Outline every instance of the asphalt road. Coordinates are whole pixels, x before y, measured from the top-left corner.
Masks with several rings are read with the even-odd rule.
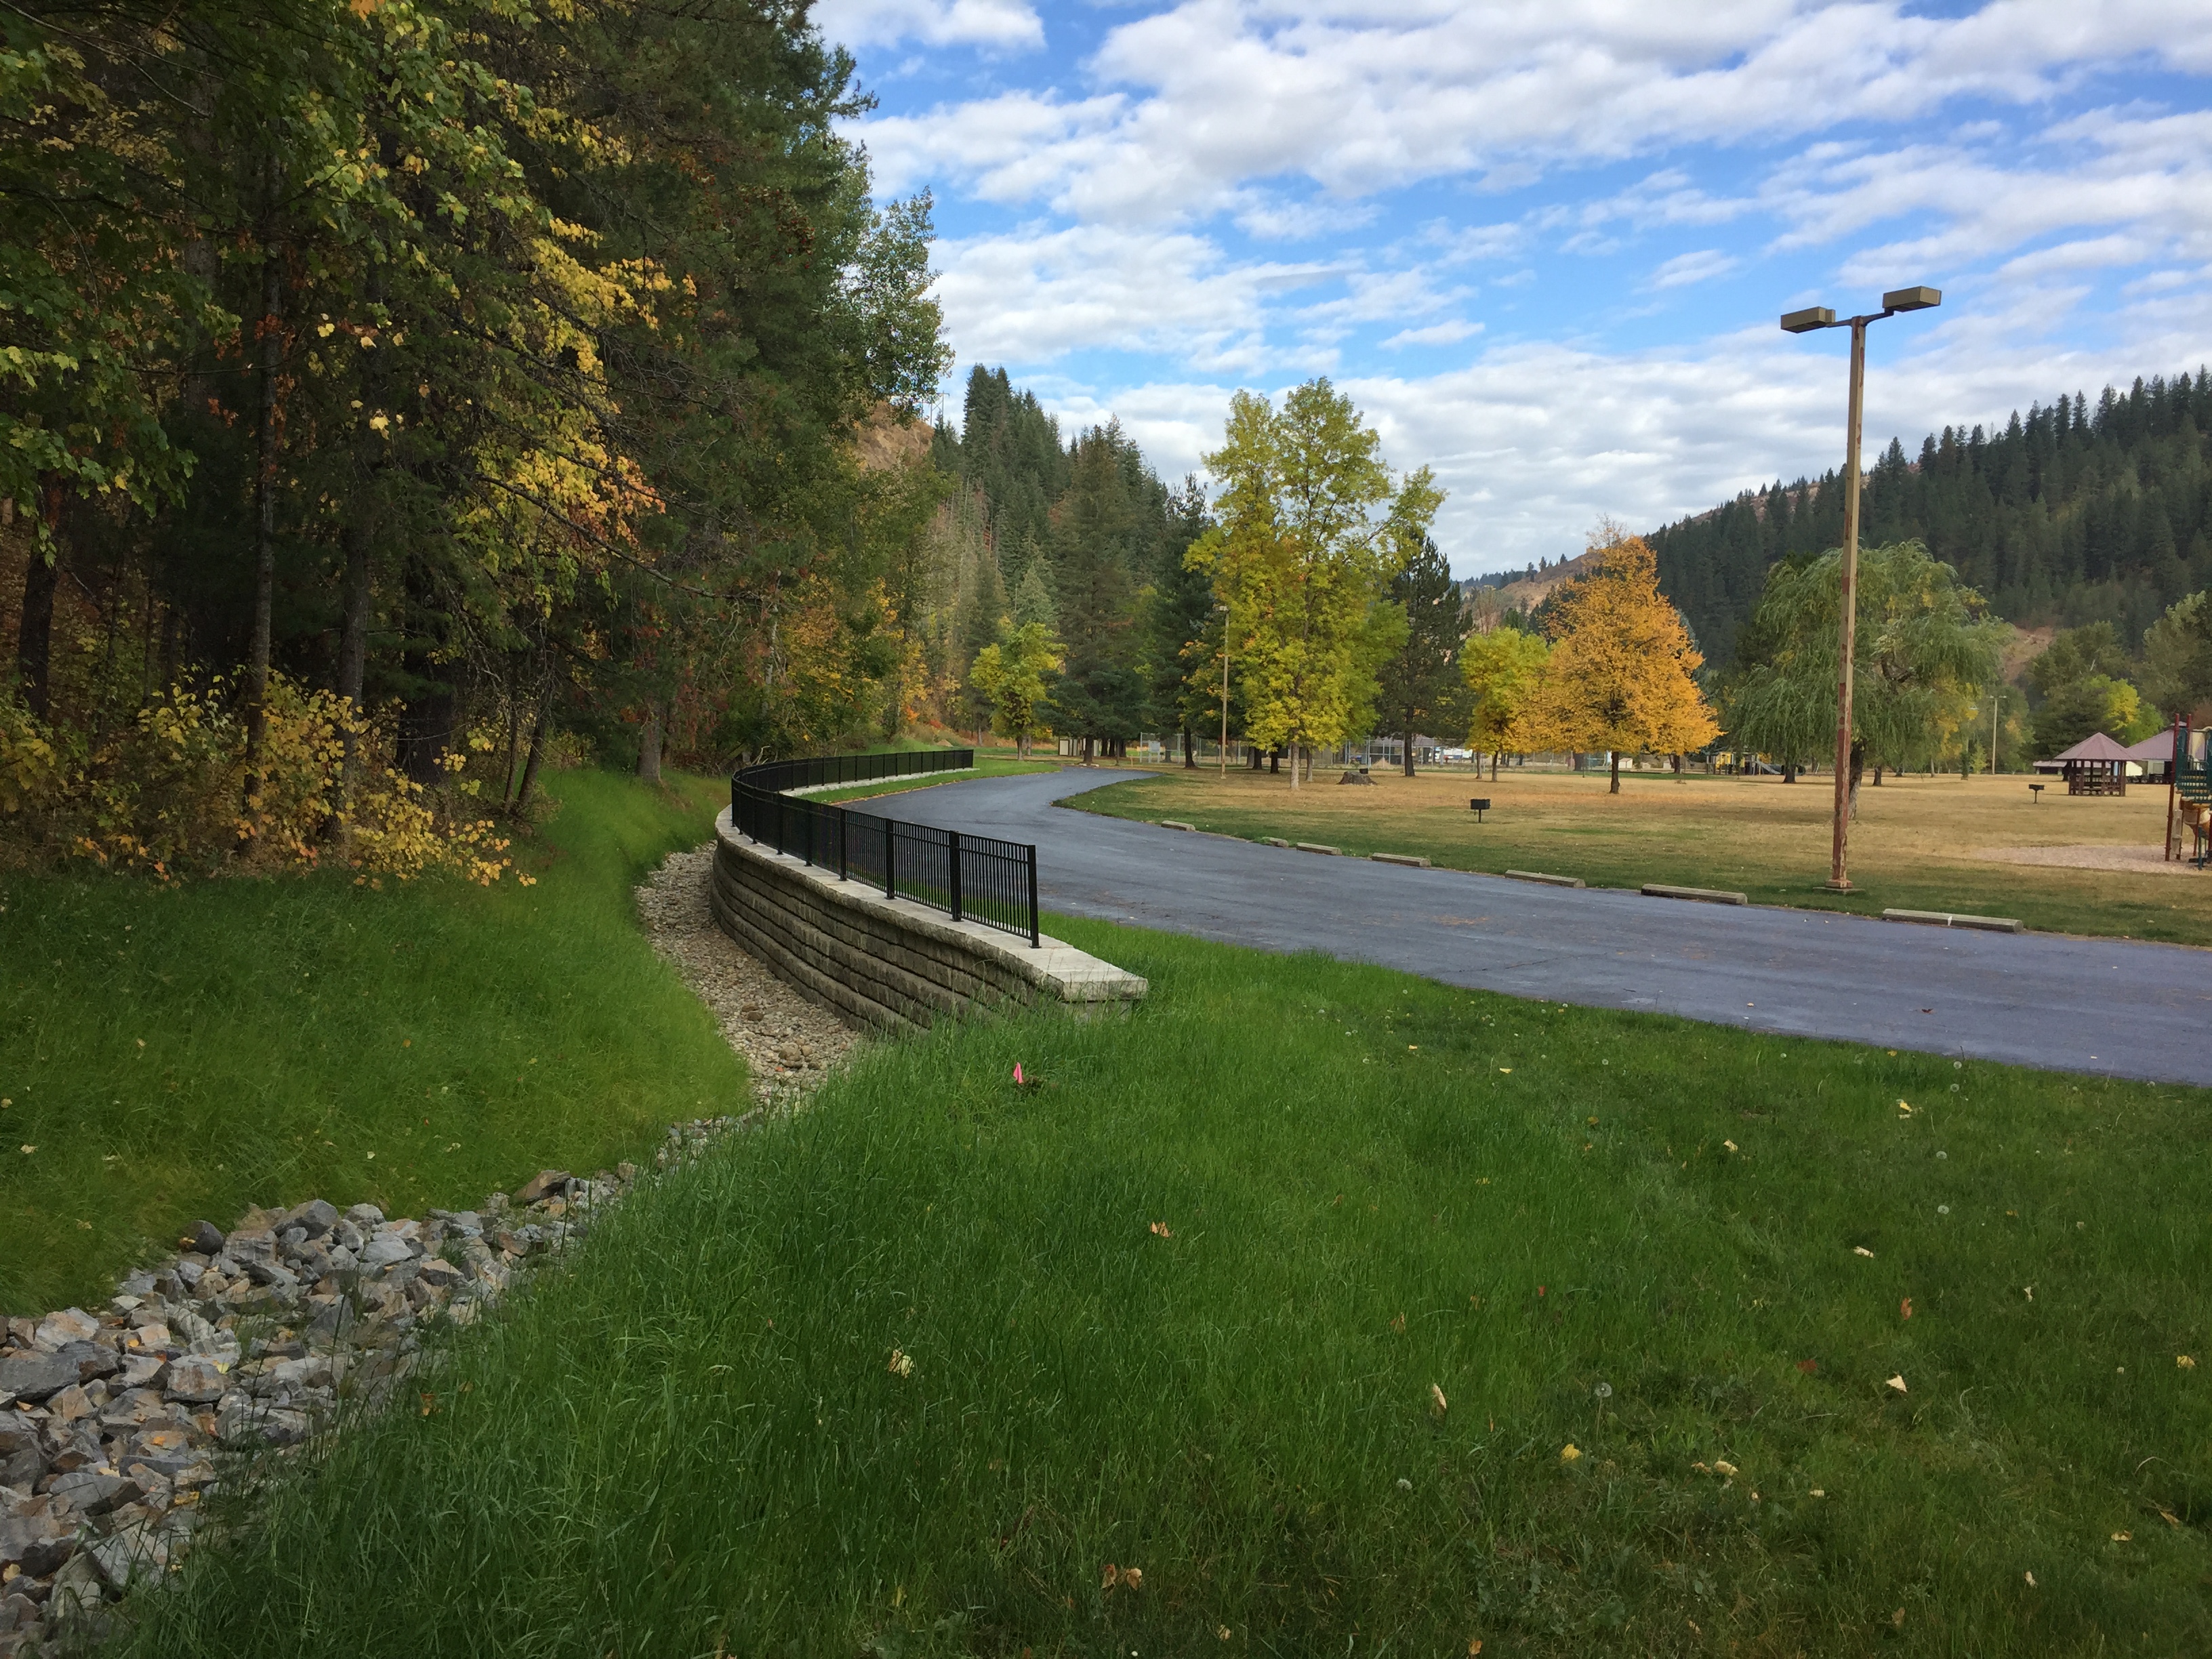
[[[1044,908],[1279,951],[1310,949],[1507,994],[1588,1006],[1659,1011],[1727,1026],[2141,1079],[2212,1085],[2212,953],[2186,947],[2045,935],[1979,933],[1765,907],[1730,907],[1651,898],[1624,890],[1554,889],[1500,878],[1335,859],[1053,807],[1054,801],[1143,773],[1073,771],[952,783],[901,794],[882,809],[902,818],[1036,844]]]

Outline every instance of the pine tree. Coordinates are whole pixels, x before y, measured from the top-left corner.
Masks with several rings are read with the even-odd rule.
[[[1414,735],[1423,730],[1432,735],[1463,726],[1468,717],[1466,683],[1455,663],[1466,631],[1461,593],[1447,561],[1432,539],[1425,538],[1420,552],[1389,585],[1388,599],[1406,617],[1405,641],[1382,662],[1376,704],[1389,729],[1401,738],[1403,775],[1414,776]]]

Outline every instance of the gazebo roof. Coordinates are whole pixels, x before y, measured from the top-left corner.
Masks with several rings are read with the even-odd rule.
[[[2170,762],[2173,759],[2174,734],[2171,727],[2160,731],[2129,747],[2124,751],[2128,760],[2142,764],[2158,764]]]
[[[2138,758],[2131,751],[2102,732],[2098,732],[2053,757],[2057,763],[2082,762],[2120,762]]]

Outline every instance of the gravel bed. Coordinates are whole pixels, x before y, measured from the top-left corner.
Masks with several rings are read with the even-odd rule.
[[[655,950],[673,965],[715,1017],[726,1038],[749,1062],[757,1098],[762,1105],[786,1104],[818,1085],[862,1038],[832,1013],[810,1000],[737,945],[712,919],[708,896],[714,854],[711,846],[672,854],[636,891],[641,916]]]

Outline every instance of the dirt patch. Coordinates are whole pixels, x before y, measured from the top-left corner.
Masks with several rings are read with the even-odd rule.
[[[672,964],[715,1017],[726,1038],[748,1062],[756,1096],[764,1105],[812,1091],[860,1040],[860,1035],[779,978],[723,933],[714,921],[708,901],[714,854],[711,846],[672,854],[636,891],[641,919],[656,951]]]
[[[2152,874],[2179,874],[2203,878],[2208,872],[2188,862],[2166,860],[2159,848],[2138,846],[2080,845],[1980,848],[1970,855],[1979,860],[2009,864]]]

